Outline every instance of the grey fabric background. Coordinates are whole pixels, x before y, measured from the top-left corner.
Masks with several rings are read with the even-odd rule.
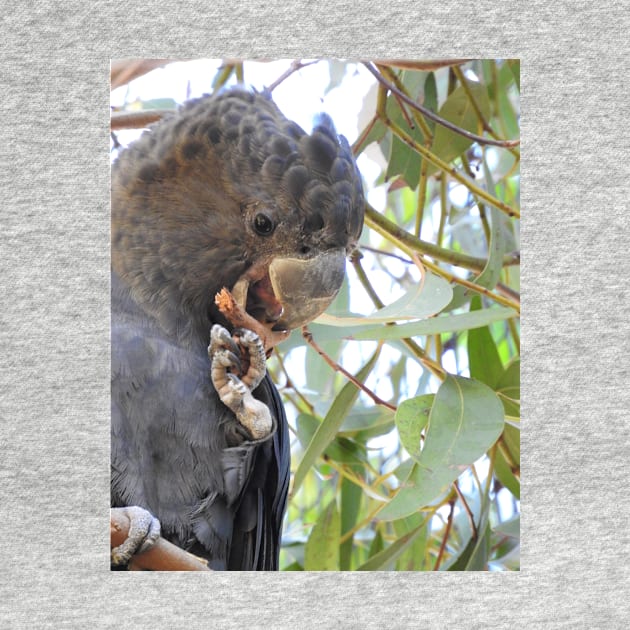
[[[628,457],[628,271],[628,31],[630,23],[628,3],[552,2],[508,3],[326,2],[164,2],[156,4],[40,0],[36,3],[4,4],[0,40],[0,109],[1,271],[0,380],[2,524],[0,587],[0,626],[4,628],[164,627],[295,628],[625,628],[628,624],[628,498],[624,475]],[[126,56],[367,57],[505,56],[522,58],[523,230],[523,556],[520,574],[186,574],[110,573],[108,569],[109,363],[109,229],[108,82],[109,58]]]

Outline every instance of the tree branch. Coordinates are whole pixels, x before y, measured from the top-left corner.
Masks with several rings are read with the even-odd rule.
[[[133,557],[130,563],[130,570],[177,571],[210,571],[205,560],[191,554],[160,537],[154,546],[149,550]],[[129,518],[120,510],[112,509],[110,513],[110,525],[111,549],[120,545],[127,539],[130,523]]]

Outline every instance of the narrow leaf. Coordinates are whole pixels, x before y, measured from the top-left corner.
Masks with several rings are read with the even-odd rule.
[[[407,548],[422,531],[425,526],[424,523],[400,538],[380,552],[371,557],[369,560],[357,568],[358,571],[373,571],[387,568],[387,566],[403,553]]]
[[[504,370],[493,338],[487,326],[474,329],[469,331],[467,343],[468,347],[469,364],[470,376],[484,383],[493,389],[496,389],[498,383],[504,372]],[[471,312],[478,311],[482,309],[480,296],[476,295],[471,302]]]
[[[386,181],[400,174],[412,190],[418,186],[422,159],[419,153],[411,148],[394,134],[389,156],[386,177]],[[401,105],[394,96],[390,95],[387,102],[387,114],[391,120],[407,131],[416,142],[423,144],[425,139],[419,127],[415,125],[410,129],[408,120],[401,111]],[[424,83],[426,75],[422,72],[404,71],[401,76],[401,80],[411,98],[417,98]],[[410,108],[404,106],[409,116]]]
[[[515,82],[520,92],[520,59],[508,59],[507,62],[513,74]]]
[[[458,86],[449,96],[438,112],[439,116],[465,130],[474,133],[479,132],[479,120],[472,104],[462,86]],[[473,141],[440,125],[437,124],[432,148],[432,152],[443,160],[449,162],[461,155],[471,146]],[[483,116],[487,120],[490,113],[490,107],[486,87],[479,83],[468,81],[471,92]],[[427,173],[432,174],[438,170],[435,166],[429,164]]]
[[[475,280],[475,283],[489,289],[493,289],[500,279],[503,265],[503,258],[506,251],[506,235],[508,227],[509,218],[501,211],[493,206],[490,206],[489,210],[490,224],[490,241],[488,249],[488,258],[485,267]],[[485,152],[484,153],[483,165],[486,184],[486,190],[491,194],[496,195],[496,189],[490,169],[488,167]]]
[[[386,323],[404,320],[413,320],[424,319],[436,314],[449,304],[452,298],[452,289],[447,281],[442,278],[431,273],[426,273],[424,282],[416,285],[399,299],[370,315],[364,316],[346,316],[338,317],[331,313],[331,309],[318,317],[316,321],[325,325],[344,327],[355,325],[364,326],[377,323]]]
[[[352,327],[346,330],[330,327],[327,334],[322,334],[322,339],[342,338],[360,340],[383,340],[402,339],[422,335],[434,335],[446,332],[453,332],[481,327],[497,321],[501,321],[518,316],[513,309],[504,307],[482,309],[484,310],[475,312],[435,317],[430,319],[393,326],[364,327]]]
[[[507,536],[511,538],[518,539],[520,538],[520,515],[518,515],[507,521],[501,523],[494,527],[494,531],[499,534]]]
[[[306,545],[304,567],[305,571],[332,571],[339,570],[339,549],[340,527],[340,518],[334,498],[320,515],[312,530]]]
[[[293,485],[292,495],[298,490],[306,475],[317,459],[325,450],[335,437],[346,415],[358,396],[359,390],[352,382],[348,382],[343,388],[332,404],[326,416],[311,440],[295,473]],[[373,368],[380,351],[378,348],[367,363],[356,375],[358,381],[363,382],[367,377]]]
[[[430,72],[427,76],[424,86],[424,107],[434,112],[437,112],[438,106],[438,101],[437,86],[434,72]],[[436,122],[427,118],[426,121],[432,133],[434,133]]]
[[[361,487],[353,483],[349,479],[344,478],[341,484],[341,531],[343,535],[355,526],[359,512],[363,493]],[[340,570],[350,570],[353,545],[353,536],[351,536],[340,545]]]

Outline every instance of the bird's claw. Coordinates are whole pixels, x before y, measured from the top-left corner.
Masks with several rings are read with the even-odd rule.
[[[239,344],[245,347],[249,356],[249,366],[246,373],[240,377],[244,384],[252,391],[260,384],[266,373],[266,354],[262,340],[257,334],[250,330],[239,328],[234,331],[234,336]]]
[[[263,344],[259,336],[250,330],[238,329],[234,332],[234,339],[223,326],[216,324],[211,328],[211,339],[208,351],[211,362],[211,378],[222,402],[235,413],[237,420],[247,429],[254,439],[263,439],[269,435],[273,427],[270,411],[266,405],[253,397],[252,392],[260,383],[266,374],[266,357]],[[244,362],[248,364],[246,371],[243,375],[241,367]]]
[[[161,530],[159,520],[146,510],[138,506],[127,506],[129,507],[117,508],[112,509],[120,510],[127,516],[130,522],[129,530],[126,540],[120,545],[111,550],[111,563],[116,566],[128,564],[133,556],[147,551],[154,546],[160,536]]]

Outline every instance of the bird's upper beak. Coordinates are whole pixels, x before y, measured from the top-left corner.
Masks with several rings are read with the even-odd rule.
[[[272,325],[274,331],[287,330],[301,327],[319,316],[330,304],[336,296],[342,284],[345,274],[346,250],[341,248],[322,252],[312,257],[295,257],[277,258],[272,261],[262,279],[252,282],[243,277],[234,287],[232,292],[237,302],[246,307],[247,312],[262,323]]]
[[[273,260],[269,267],[269,275],[275,296],[283,307],[283,313],[274,328],[287,330],[300,327],[308,323],[324,312],[336,296],[344,280],[346,255],[345,249],[328,250],[309,259],[291,258],[280,258]]]

